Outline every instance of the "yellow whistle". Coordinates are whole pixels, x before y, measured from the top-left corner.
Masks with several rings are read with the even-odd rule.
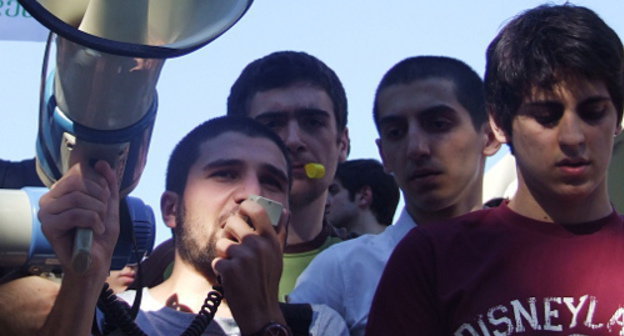
[[[306,163],[304,167],[307,177],[311,179],[319,179],[324,177],[326,172],[325,168],[322,164],[318,163]]]

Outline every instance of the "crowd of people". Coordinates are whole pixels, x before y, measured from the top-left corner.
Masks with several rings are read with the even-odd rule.
[[[372,108],[381,162],[373,159],[347,160],[350,147],[346,93],[336,73],[319,58],[300,51],[278,51],[249,63],[231,87],[225,115],[205,122],[189,132],[171,152],[160,204],[162,219],[173,235],[138,265],[130,265],[119,273],[108,272],[119,231],[119,195],[117,176],[106,162],[73,166],[40,200],[39,218],[45,234],[62,264],[63,276],[57,282],[30,275],[0,284],[0,330],[17,335],[84,335],[116,332],[171,336],[193,331],[205,335],[624,335],[624,291],[617,285],[624,274],[624,219],[615,209],[609,195],[608,175],[618,168],[611,161],[616,137],[620,134],[624,101],[624,48],[617,34],[591,9],[570,4],[536,6],[509,20],[487,48],[484,80],[462,60],[444,56],[411,56],[399,61],[379,80]],[[517,188],[511,197],[492,200],[482,198],[485,163],[505,143],[516,160]],[[39,185],[33,159],[15,163],[0,160],[0,188]],[[93,229],[92,262],[87,272],[75,272],[70,263],[75,228]],[[283,205],[277,223],[254,196],[261,196]],[[401,193],[405,204],[393,222]],[[109,286],[120,296],[102,290]]]

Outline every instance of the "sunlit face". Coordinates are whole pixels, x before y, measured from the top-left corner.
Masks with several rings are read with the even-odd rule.
[[[414,211],[433,212],[451,207],[475,196],[480,197],[486,137],[483,132],[475,130],[468,111],[457,100],[452,82],[444,79],[433,78],[390,86],[380,92],[378,102],[380,138],[378,144],[386,171],[393,174],[405,198],[406,206]]]
[[[266,125],[278,134],[286,144],[292,159],[293,169],[293,185],[291,193],[291,203],[294,209],[303,206],[324,195],[333,178],[338,163],[345,160],[348,143],[347,131],[338,132],[335,118],[333,104],[329,96],[324,90],[305,84],[296,84],[285,88],[273,89],[256,93],[250,102],[249,116]],[[326,171],[325,177],[318,179],[311,179],[306,176],[304,169],[304,165],[311,162],[324,164]]]
[[[229,216],[236,215],[240,203],[253,194],[263,196],[281,203],[288,209],[288,193],[287,162],[277,145],[267,138],[246,136],[240,133],[226,132],[200,145],[200,156],[190,168],[178,218],[176,232],[181,242],[179,250],[181,257],[205,274],[212,274],[211,262],[214,258],[215,242],[222,237],[225,221]]]
[[[349,190],[343,187],[343,186],[338,179],[334,179],[328,190],[328,209],[326,217],[329,223],[336,227],[343,227],[349,229],[349,224],[353,222],[357,217],[359,209],[355,199],[351,199],[349,195]]]
[[[582,199],[595,195],[606,196],[606,174],[612,151],[615,134],[619,133],[616,111],[604,82],[599,81],[579,80],[572,79],[558,84],[550,91],[535,89],[532,96],[525,98],[512,122],[512,140],[519,174],[519,188],[527,188],[536,199]],[[504,141],[510,140],[499,129],[496,134]]]

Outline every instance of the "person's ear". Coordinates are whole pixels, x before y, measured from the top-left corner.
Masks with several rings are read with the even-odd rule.
[[[179,195],[177,193],[170,191],[165,191],[161,196],[160,206],[161,206],[162,219],[166,226],[172,229],[176,227],[176,220],[178,213],[179,207],[183,205],[178,204],[179,199]]]
[[[372,204],[373,198],[372,190],[370,186],[363,186],[356,194],[356,200],[358,207],[362,208],[363,209],[370,208],[371,204]]]
[[[496,140],[500,143],[508,143],[512,140],[508,138],[508,137],[504,130],[499,126],[494,118],[490,113],[489,116],[489,125],[491,129],[494,134]]]
[[[346,161],[350,151],[350,141],[348,129],[346,126],[345,128],[340,136],[338,140],[339,158],[338,162],[342,162]]]
[[[497,153],[500,148],[502,144],[498,139],[495,134],[489,122],[483,124],[481,132],[483,146],[482,148],[482,152],[484,156],[491,156]]]

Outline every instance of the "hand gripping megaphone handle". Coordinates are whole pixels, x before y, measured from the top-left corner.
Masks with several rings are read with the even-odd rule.
[[[93,241],[93,230],[85,228],[76,228],[73,247],[71,264],[72,268],[76,273],[81,274],[86,273],[90,266],[92,261],[91,252]],[[118,176],[118,180],[121,181],[127,159],[128,151],[126,150],[119,150],[116,155],[110,156],[115,151],[102,151],[98,154],[98,151],[92,148],[88,152],[108,162],[111,167],[115,170]],[[89,166],[94,167],[97,160],[95,159],[88,159]],[[80,146],[75,148],[77,154],[81,150]],[[120,149],[125,146],[120,145]]]
[[[77,228],[75,234],[74,241],[74,245],[72,255],[72,267],[74,271],[80,274],[84,274],[89,268],[91,264],[91,249],[93,241],[93,231],[90,229],[81,228]]]
[[[110,166],[114,169],[118,176],[118,181],[122,181],[125,165],[127,161],[128,151],[126,146],[122,144],[118,145],[117,150],[99,151],[95,148],[81,141],[77,141],[78,146],[74,146],[74,153],[80,158],[80,151],[86,149],[86,152],[100,159],[86,159],[90,167],[94,167],[96,162],[101,159],[108,162]],[[79,274],[83,274],[87,272],[92,262],[91,251],[93,243],[93,230],[86,228],[76,228],[72,255],[71,266],[74,271]]]

